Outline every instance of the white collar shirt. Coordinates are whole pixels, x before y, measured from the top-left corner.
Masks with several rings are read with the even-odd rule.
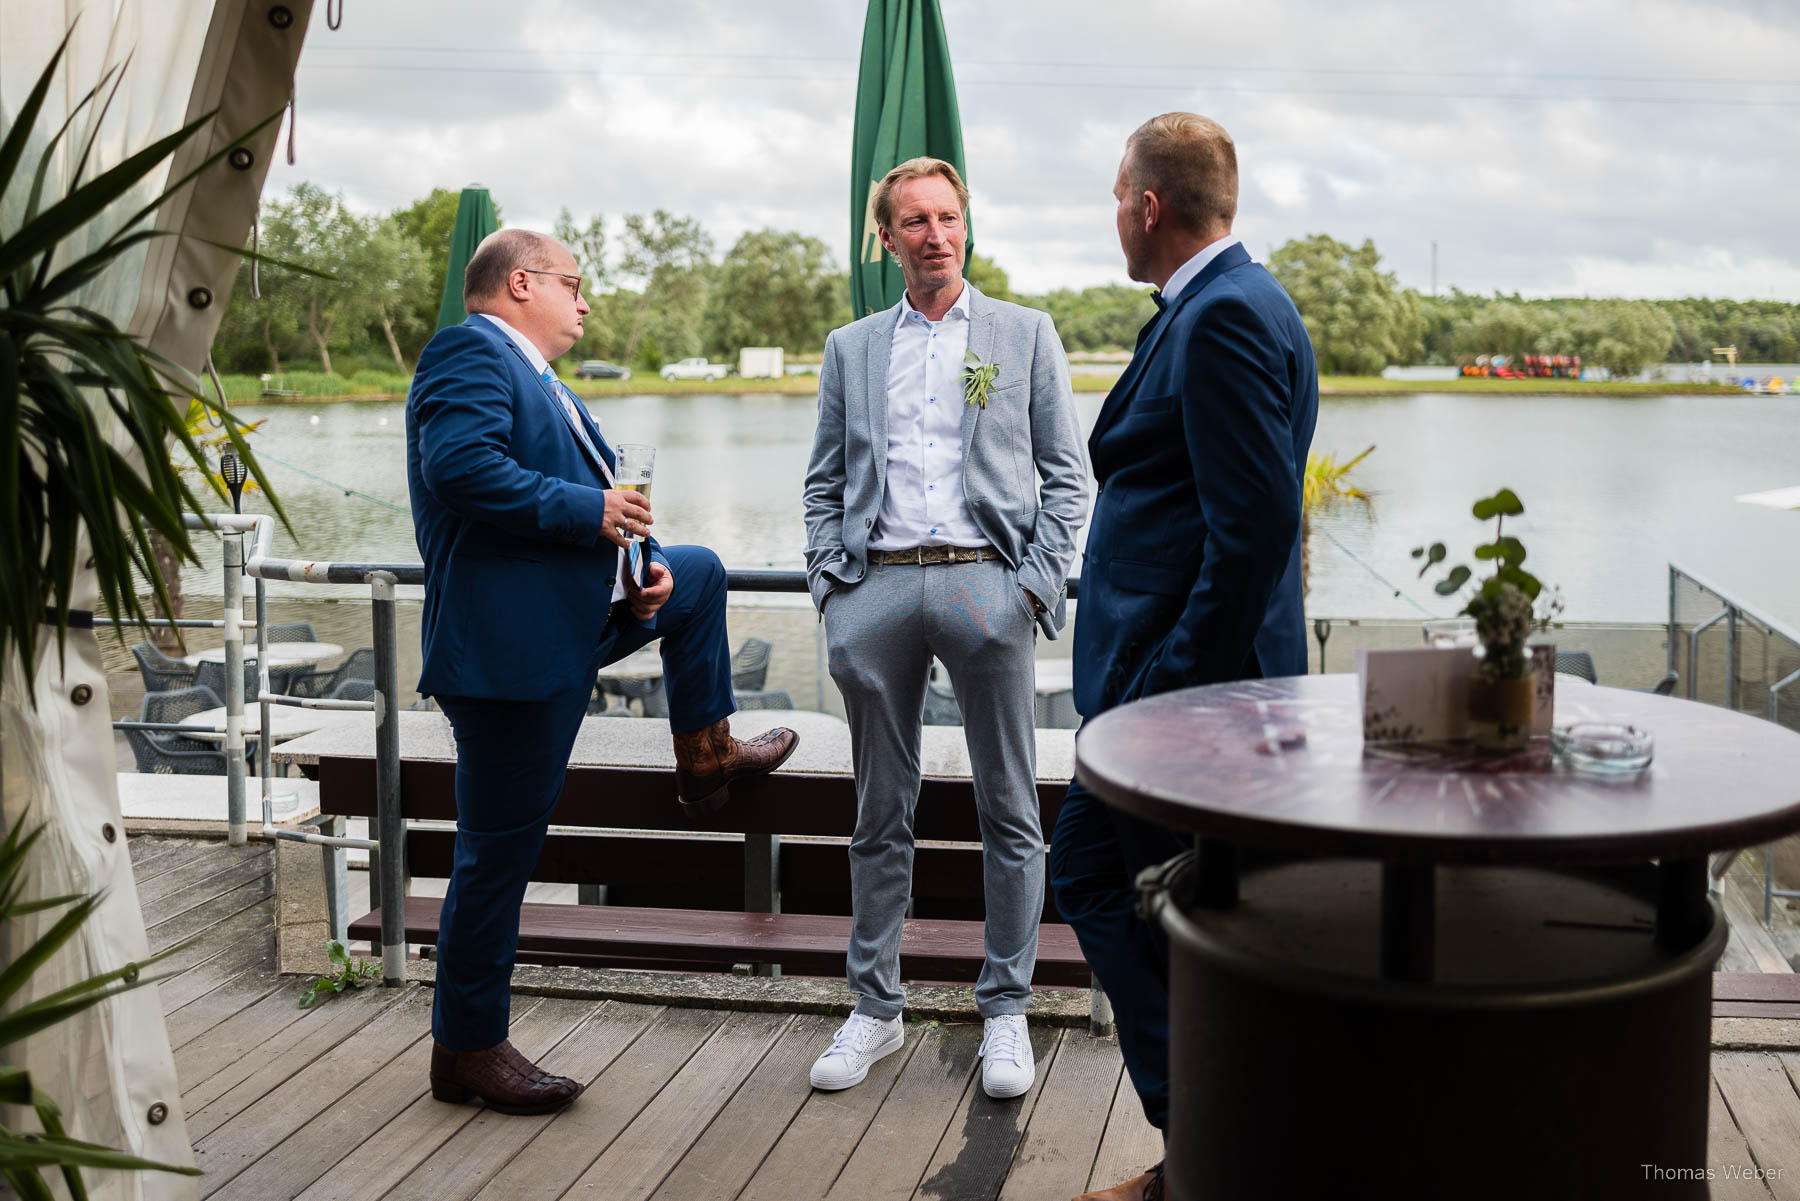
[[[893,332],[887,378],[887,463],[885,489],[869,548],[883,550],[942,545],[979,546],[988,542],[969,514],[962,482],[963,371],[970,330],[970,288],[965,284],[960,296],[940,321],[931,322],[904,297]]]
[[[1166,304],[1174,304],[1184,288],[1202,273],[1210,263],[1226,250],[1241,243],[1241,239],[1232,235],[1228,235],[1209,244],[1193,256],[1173,273],[1163,287],[1162,294]]]
[[[553,391],[562,406],[573,433],[586,447],[610,487],[613,482],[611,473],[607,468],[604,460],[589,438],[574,408],[575,400],[572,394],[565,386],[554,386]],[[477,315],[492,323],[523,355],[534,372],[541,377],[550,369],[548,362],[536,346],[505,321],[491,314],[483,313]],[[628,570],[626,551],[619,548],[611,601],[617,601],[626,597],[625,576]]]

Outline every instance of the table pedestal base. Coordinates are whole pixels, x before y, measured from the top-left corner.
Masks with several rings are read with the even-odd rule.
[[[1655,886],[1521,869],[1438,869],[1435,976],[1430,982],[1381,978],[1381,868],[1367,863],[1319,862],[1286,865],[1243,876],[1240,904],[1212,911],[1194,903],[1191,874],[1173,876],[1159,918],[1171,937],[1171,1103],[1167,1159],[1171,1198],[1373,1196],[1389,1198],[1706,1197],[1711,969],[1726,943],[1727,925],[1713,904],[1695,943],[1677,950],[1657,944]]]

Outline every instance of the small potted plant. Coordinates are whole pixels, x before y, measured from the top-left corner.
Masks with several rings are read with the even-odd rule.
[[[1504,518],[1524,513],[1523,504],[1512,490],[1503,488],[1492,496],[1475,501],[1471,511],[1476,520],[1495,522],[1493,539],[1474,548],[1475,560],[1492,563],[1494,572],[1479,583],[1460,612],[1475,621],[1480,661],[1471,679],[1469,699],[1470,735],[1477,744],[1499,748],[1521,747],[1529,737],[1534,711],[1534,692],[1527,641],[1534,629],[1546,624],[1561,608],[1560,596],[1554,590],[1545,598],[1542,583],[1522,566],[1528,553],[1519,538],[1504,534]],[[1448,567],[1446,576],[1434,586],[1439,596],[1455,596],[1474,576],[1470,567],[1460,564]],[[1447,552],[1443,542],[1413,549],[1412,558],[1423,559],[1419,576],[1446,562]]]

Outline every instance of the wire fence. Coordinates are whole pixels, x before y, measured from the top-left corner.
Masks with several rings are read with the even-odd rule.
[[[1800,731],[1800,631],[1743,604],[1730,594],[1672,563],[1669,570],[1668,666],[1680,675],[1677,693],[1696,700],[1732,708]]]

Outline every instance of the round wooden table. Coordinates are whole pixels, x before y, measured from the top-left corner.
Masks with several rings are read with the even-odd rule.
[[[1628,722],[1654,734],[1654,762],[1643,772],[1617,778],[1577,774],[1554,765],[1544,740],[1500,756],[1408,745],[1364,745],[1355,676],[1285,678],[1199,688],[1145,699],[1088,720],[1077,739],[1077,779],[1118,809],[1199,836],[1191,861],[1173,860],[1151,902],[1171,940],[1171,1196],[1240,1195],[1301,1137],[1319,1168],[1311,1183],[1338,1192],[1364,1167],[1407,1165],[1423,1193],[1383,1186],[1386,1195],[1433,1195],[1457,1169],[1456,1196],[1635,1195],[1645,1189],[1640,1165],[1706,1162],[1711,967],[1725,940],[1723,916],[1707,897],[1707,854],[1762,842],[1800,829],[1800,735],[1755,717],[1687,701],[1604,687],[1558,687],[1556,721]],[[1655,1196],[1706,1195],[1665,1178]]]

